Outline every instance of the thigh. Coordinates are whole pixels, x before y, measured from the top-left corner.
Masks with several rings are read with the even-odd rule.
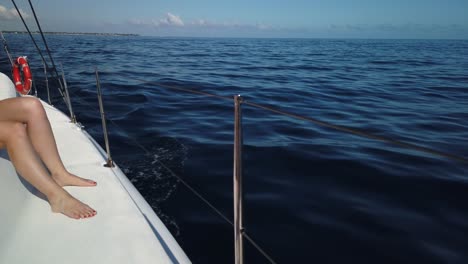
[[[27,122],[30,109],[29,105],[36,104],[38,103],[36,98],[30,97],[17,97],[15,98],[11,98],[0,100],[0,122],[2,121],[23,122],[23,123]]]

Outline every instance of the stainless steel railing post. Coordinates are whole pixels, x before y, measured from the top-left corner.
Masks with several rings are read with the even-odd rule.
[[[98,97],[99,104],[101,116],[103,131],[105,143],[107,154],[107,160],[106,164],[103,165],[106,167],[114,167],[114,164],[111,155],[109,144],[108,136],[107,127],[104,109],[102,99],[102,95],[99,77],[98,70],[96,67],[95,71],[96,77],[96,81]]]
[[[62,78],[64,83],[65,93],[66,102],[68,106],[70,114],[71,122],[75,124],[77,123],[76,116],[75,116],[72,108],[71,101],[65,76],[62,64],[61,66],[62,74]]]
[[[234,202],[234,216],[235,260],[235,264],[242,264],[244,259],[243,252],[243,234],[244,230],[243,225],[243,203],[242,180],[242,124],[241,105],[243,98],[239,95],[234,96],[235,111],[234,134],[234,157],[233,180]]]
[[[44,70],[45,80],[47,93],[48,101],[49,104],[52,105],[50,94],[50,90],[49,85],[47,69],[46,65],[44,61],[42,61],[43,66]]]

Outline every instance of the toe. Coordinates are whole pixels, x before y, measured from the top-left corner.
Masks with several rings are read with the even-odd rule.
[[[87,205],[83,208],[83,212],[86,217],[91,217],[95,215],[95,210],[94,210],[88,206]]]
[[[94,181],[90,179],[85,179],[83,180],[93,185],[97,185],[97,182]]]

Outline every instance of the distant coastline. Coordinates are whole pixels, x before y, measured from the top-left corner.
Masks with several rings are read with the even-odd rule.
[[[117,33],[96,33],[78,32],[43,32],[44,34],[51,35],[84,35],[103,36],[140,36],[139,34],[135,34]],[[28,34],[28,32],[26,31],[16,31],[6,30],[1,32],[4,32],[2,33],[19,34]],[[41,32],[37,31],[33,31],[30,33],[34,34],[38,34]]]

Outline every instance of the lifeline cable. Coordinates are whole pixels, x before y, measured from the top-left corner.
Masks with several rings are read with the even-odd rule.
[[[308,121],[320,126],[329,128],[338,131],[363,137],[399,146],[400,147],[426,153],[460,162],[468,164],[468,159],[464,157],[420,146],[381,136],[374,135],[360,130],[330,123],[315,118],[307,117],[292,113],[287,112],[270,107],[254,103],[244,99],[242,104],[269,111],[278,114],[306,121]],[[204,95],[226,100],[233,101],[232,97],[225,97],[201,91],[197,91],[185,88],[178,87],[155,82],[150,82],[139,79],[134,79],[147,84],[152,84],[162,88],[187,92],[193,94]]]
[[[37,43],[32,35],[32,34],[23,17],[21,13],[14,0],[11,0],[14,6],[26,29],[37,50],[42,60],[46,65],[48,67],[44,57]]]
[[[53,69],[55,73],[60,86],[61,86],[61,90],[63,94],[64,91],[64,87],[59,77],[55,63],[52,56],[46,40],[45,38],[41,27],[35,12],[35,10],[31,2],[31,0],[28,0],[29,3],[34,17],[37,25],[44,44],[50,60],[52,64]]]
[[[158,163],[165,169],[174,177],[178,180],[189,190],[202,201],[210,208],[220,217],[232,226],[234,226],[233,222],[224,214],[209,201],[203,195],[184,180],[171,169],[161,161],[157,160]],[[267,254],[265,250],[260,247],[247,233],[247,232],[244,228],[243,234],[245,237],[252,245],[257,250],[272,264],[276,264],[276,263],[271,256]],[[112,120],[106,118],[106,121],[108,121],[118,129],[127,135],[127,138],[130,138],[131,141],[148,155],[152,153],[134,138],[132,137],[123,129]],[[79,101],[94,110],[99,111],[98,109],[81,99],[77,94],[71,92],[73,96],[78,97]],[[220,96],[209,94],[203,92],[199,92],[196,94],[201,94],[208,95],[216,97],[220,97]],[[182,87],[180,90],[184,90]]]
[[[6,52],[8,59],[12,67],[13,67],[14,63],[10,53],[9,48],[7,44],[6,39],[5,39],[2,31],[0,31],[0,36],[2,40],[5,52]]]
[[[42,52],[34,38],[21,13],[20,10],[16,4],[14,0],[11,0],[13,4],[27,31],[40,56],[46,68],[50,69],[42,53]],[[60,86],[59,91],[63,99],[65,100],[64,95],[63,88],[63,84],[62,84],[55,66],[54,67],[55,79],[59,84]],[[52,62],[53,65],[54,63],[49,50],[49,55]],[[37,16],[36,18],[35,14],[33,9],[34,16],[35,16],[37,22]],[[40,31],[42,36],[43,36],[42,31]],[[45,45],[47,46],[47,44],[45,41]]]

